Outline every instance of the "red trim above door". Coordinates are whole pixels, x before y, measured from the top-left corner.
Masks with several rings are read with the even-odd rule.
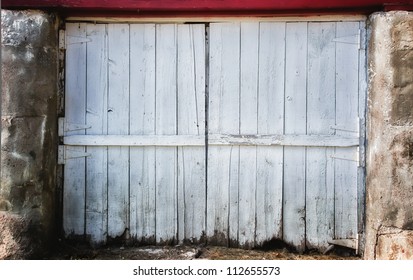
[[[331,12],[335,13],[346,12],[370,12],[374,11],[399,9],[406,10],[413,10],[413,0],[320,0],[316,1],[312,0],[115,0],[30,0],[2,0],[2,8],[31,8],[54,9],[62,10],[68,12],[76,12],[103,13],[107,14],[114,13],[121,13],[125,12],[129,13],[150,14],[169,14],[180,13],[190,15],[191,13],[200,14],[266,14],[273,13],[296,14],[313,14],[318,12],[325,13]]]

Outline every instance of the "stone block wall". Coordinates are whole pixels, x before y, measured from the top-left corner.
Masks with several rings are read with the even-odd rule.
[[[405,12],[376,13],[370,17],[370,38],[368,58],[369,80],[368,102],[367,153],[366,210],[366,241],[364,258],[369,259],[413,259],[413,13]]]
[[[1,76],[2,80],[1,137],[1,167],[0,202],[0,259],[12,259],[39,258],[45,253],[56,237],[55,230],[55,200],[57,145],[57,107],[58,63],[58,20],[55,15],[37,11],[19,11],[1,10],[2,62]]]

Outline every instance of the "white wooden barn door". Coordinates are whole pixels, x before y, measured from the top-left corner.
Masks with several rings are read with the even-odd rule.
[[[246,23],[211,23],[210,30],[208,157],[207,236],[215,237],[219,243],[237,244],[248,247],[258,246],[269,240],[282,240],[300,250],[315,248],[324,249],[334,240],[344,240],[348,244],[357,241],[359,201],[364,199],[362,191],[362,169],[358,168],[360,133],[359,118],[364,119],[365,73],[364,51],[359,41],[365,24],[360,22],[250,22]]]
[[[161,243],[180,240],[199,240],[205,231],[205,71],[205,25],[147,24],[95,24],[71,23],[66,25],[66,91],[64,129],[65,158],[64,179],[64,230],[66,235],[86,235],[95,243],[105,242],[108,238],[125,237],[144,242]]]
[[[178,24],[102,24],[68,23],[66,27],[66,92],[65,115],[61,128],[64,144],[61,160],[64,165],[64,230],[66,235],[86,235],[95,243],[103,243],[109,238],[131,238],[140,242],[159,243],[207,240],[211,243],[248,247],[259,246],[270,240],[283,240],[300,250],[315,248],[324,250],[332,240],[356,240],[361,225],[364,194],[362,161],[363,155],[363,125],[365,102],[365,64],[360,32],[364,30],[364,22],[249,22],[244,23]]]

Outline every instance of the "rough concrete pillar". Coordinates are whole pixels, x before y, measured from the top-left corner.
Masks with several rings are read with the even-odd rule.
[[[56,185],[57,115],[58,47],[58,20],[54,15],[38,11],[19,11],[1,10],[2,44],[2,87],[1,174],[0,197],[0,259],[12,259],[39,258],[45,253],[56,235],[54,226],[55,200],[54,190]]]
[[[367,179],[366,224],[366,243],[364,255],[366,259],[413,259],[413,13],[403,12],[391,12],[387,13],[378,13],[371,16],[370,21],[370,38],[368,63],[369,71],[368,116]]]

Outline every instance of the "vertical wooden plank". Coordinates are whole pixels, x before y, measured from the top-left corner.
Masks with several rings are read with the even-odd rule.
[[[177,51],[177,26],[173,24],[156,25],[156,135],[176,135],[177,131],[177,115],[176,111],[177,107],[176,63]],[[177,235],[177,147],[156,147],[156,154],[156,242],[161,243],[176,241]]]
[[[73,235],[83,235],[85,232],[85,157],[82,158],[68,159],[64,167],[63,215],[63,227],[66,236]],[[68,44],[66,52],[66,80],[65,117],[66,123],[77,124],[85,124],[86,100],[86,42],[72,44]],[[86,24],[76,23],[66,25],[66,41],[71,37],[86,38]],[[84,153],[86,147],[66,147],[75,152]],[[78,130],[76,131],[68,131],[65,135],[85,134],[85,130]]]
[[[195,25],[178,25],[177,85],[178,115],[177,126],[178,124],[178,134],[183,135],[205,135],[205,26],[200,24]],[[206,189],[205,151],[205,147],[178,147],[178,223],[179,241],[185,240],[193,242],[199,241],[205,232],[206,206],[205,187]]]
[[[287,23],[286,32],[286,69],[285,100],[285,134],[306,134],[306,114],[307,58],[307,23],[304,22],[300,23]],[[283,235],[284,241],[294,246],[300,251],[304,251],[305,247],[305,183],[306,175],[305,173],[306,147],[285,147],[284,160],[283,223]]]
[[[87,37],[91,40],[87,44],[87,96],[86,123],[92,127],[86,131],[86,134],[101,135],[107,134],[107,93],[108,89],[107,78],[108,54],[107,27],[103,24],[87,24]],[[87,147],[87,151],[91,156],[87,158],[86,163],[87,176],[86,177],[86,233],[90,238],[91,242],[96,243],[102,243],[106,241],[107,231],[107,147]]]
[[[367,93],[367,75],[366,46],[367,42],[366,33],[366,22],[362,21],[360,24],[360,34],[359,63],[359,112],[358,110],[360,120],[359,125],[360,137],[359,156],[358,179],[358,205],[357,209],[358,215],[358,223],[357,227],[358,233],[362,235],[359,237],[359,252],[364,251],[364,237],[363,239],[365,228],[365,181],[366,175],[365,171],[366,143],[366,111],[367,103],[366,105]]]
[[[267,23],[261,22],[260,27],[259,58],[259,80],[258,103],[258,134],[277,134],[282,135],[284,131],[284,89],[285,49],[285,34],[286,24],[281,22],[277,23]],[[256,233],[255,241],[257,246],[263,245],[263,242],[282,238],[282,197],[283,175],[283,147],[257,147],[257,170]]]
[[[329,128],[335,125],[335,72],[331,70],[335,68],[335,31],[336,27],[335,23],[327,22],[329,23],[309,23],[308,32],[308,75],[307,98],[307,135],[324,135],[333,134],[335,131]],[[307,248],[323,250],[329,246],[328,242],[334,239],[334,163],[331,157],[335,149],[331,148],[312,147],[307,149],[306,170],[306,242]]]
[[[108,134],[121,134],[125,135],[129,134],[129,25],[125,24],[110,24],[108,27],[109,68],[108,79],[109,86],[108,97]],[[112,238],[122,236],[129,227],[128,223],[129,203],[129,147],[108,147],[108,235]]]
[[[224,133],[233,134],[239,134],[239,86],[240,27],[238,23],[212,23],[210,27],[210,50],[209,59],[210,63],[209,74],[209,119],[208,128],[210,134]],[[239,147],[223,147],[209,146],[208,151],[208,180],[207,203],[208,207],[207,220],[207,236],[213,244],[227,245],[229,239],[236,241],[238,233],[238,179]]]
[[[241,58],[240,81],[241,85],[240,90],[240,134],[257,134],[257,125],[258,71],[259,26],[258,22],[252,23],[241,23]],[[251,248],[254,244],[255,235],[256,201],[256,147],[240,146],[239,183],[239,232],[238,241],[240,246]]]
[[[132,24],[130,27],[130,134],[135,135],[155,135],[155,24]],[[154,243],[155,237],[155,147],[130,147],[130,225],[131,237],[141,242],[148,243]]]
[[[228,187],[229,195],[229,205],[228,228],[229,246],[239,246],[239,163],[239,146],[232,146],[227,148],[228,157],[229,163],[229,172],[225,175],[229,176],[229,183]],[[239,95],[238,97],[238,104],[239,102]],[[234,99],[233,102],[237,102]]]
[[[357,39],[353,43],[348,43],[342,38],[357,37],[359,30],[359,22],[343,22],[337,23],[336,62],[336,125],[346,130],[336,130],[336,134],[342,136],[353,136],[358,134],[358,100],[359,60]],[[357,148],[336,148],[335,161],[335,234],[337,239],[355,238],[357,233],[357,162],[350,160],[343,160],[339,158],[356,159]]]

